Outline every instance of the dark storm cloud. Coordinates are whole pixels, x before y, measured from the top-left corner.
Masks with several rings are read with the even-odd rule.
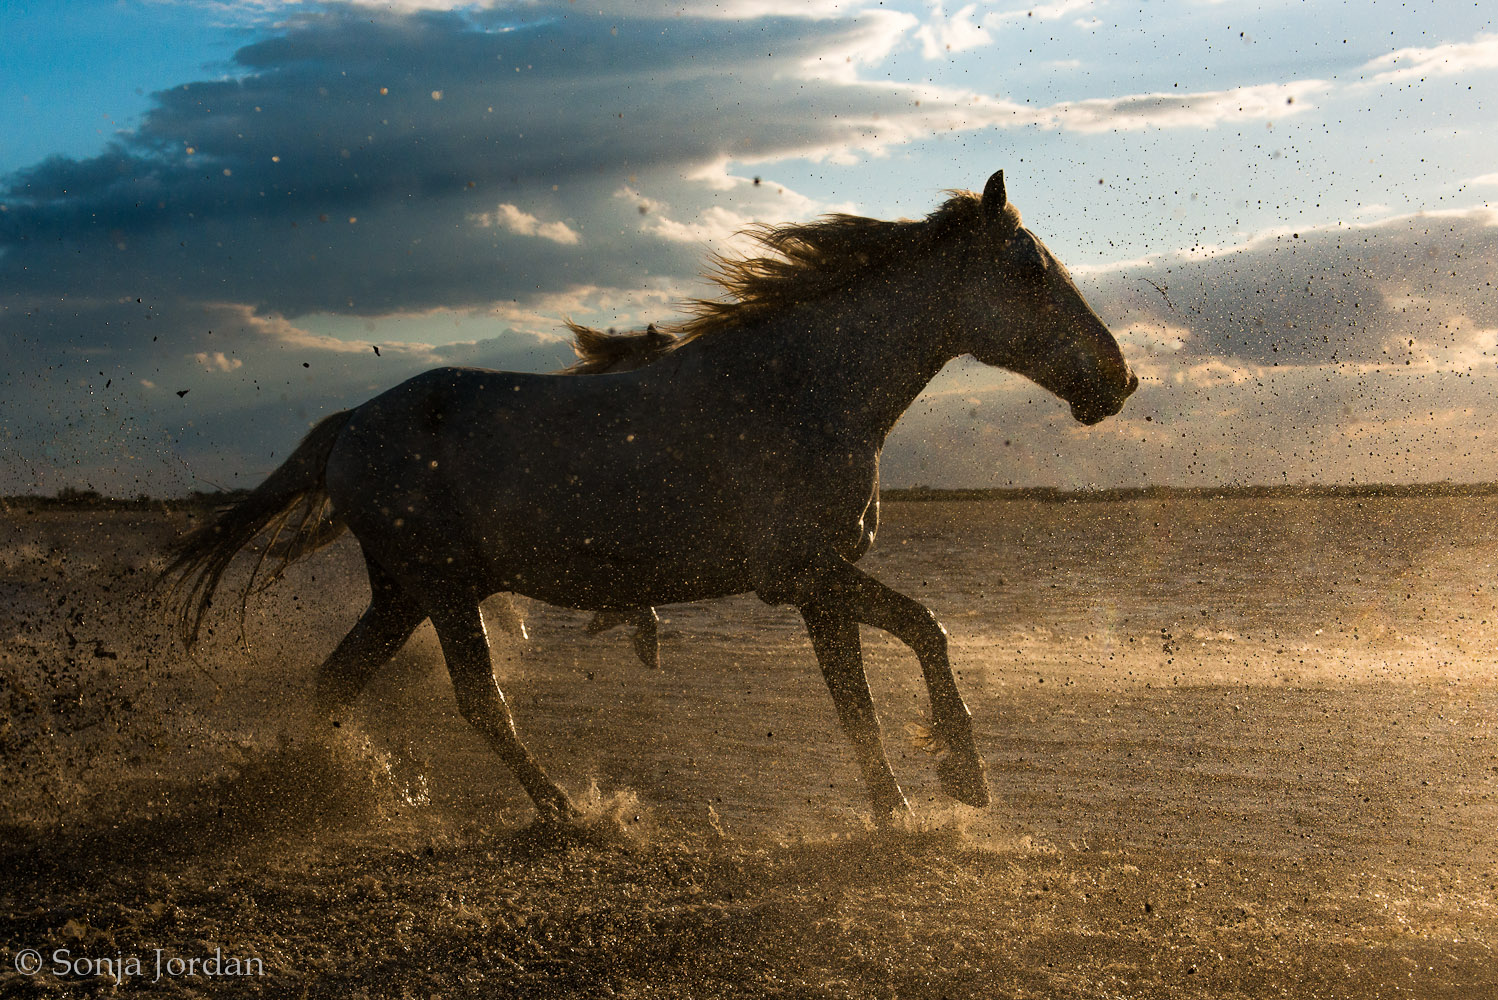
[[[1371,226],[1280,234],[1238,251],[1128,269],[1100,280],[1100,306],[1115,326],[1147,326],[1151,323],[1186,331],[1178,358],[1183,364],[1210,358],[1249,365],[1428,363],[1448,366],[1480,347],[1484,332],[1498,328],[1498,214],[1485,209],[1472,212],[1418,215]]]
[[[700,265],[702,239],[759,217],[786,217],[772,185],[685,179],[726,158],[770,157],[794,148],[812,155],[877,139],[868,122],[889,108],[892,122],[914,107],[903,90],[851,85],[845,71],[910,26],[896,16],[820,22],[785,19],[706,23],[687,18],[614,22],[559,4],[511,13],[383,13],[335,6],[295,17],[274,36],[239,50],[230,79],[192,82],[160,92],[139,126],[94,158],[50,158],[0,183],[0,425],[6,438],[5,489],[40,485],[51,467],[133,491],[142,461],[159,466],[179,448],[195,448],[194,467],[219,467],[237,449],[261,457],[295,437],[305,417],[364,398],[422,368],[448,362],[547,370],[568,360],[566,345],[545,335],[588,289],[638,293],[688,282]],[[446,347],[354,344],[311,336],[301,318],[309,314],[418,315],[437,308],[486,317],[479,343]],[[520,315],[537,302],[554,303],[556,315],[505,332],[504,310]],[[137,427],[128,445],[109,427]],[[807,68],[836,56],[836,73]]]
[[[902,93],[809,80],[804,63],[857,43],[873,30],[866,22],[763,19],[745,24],[678,19],[615,23],[566,8],[528,8],[524,14],[371,16],[367,9],[336,9],[298,18],[283,34],[243,48],[235,56],[236,79],[193,83],[162,92],[137,130],[89,161],[53,158],[9,178],[0,197],[0,275],[7,287],[61,294],[75,292],[81,277],[134,295],[167,294],[249,302],[262,311],[294,315],[317,310],[365,312],[461,306],[565,287],[582,280],[597,284],[626,283],[639,273],[640,239],[618,239],[630,207],[610,202],[614,190],[634,177],[686,172],[717,159],[762,157],[867,139],[871,117],[911,110]],[[575,231],[571,245],[474,222],[501,204]],[[691,274],[696,252],[654,239],[644,250],[655,270]]]
[[[361,402],[416,373],[448,363],[520,370],[555,370],[573,358],[566,342],[517,330],[473,342],[439,346],[387,342],[377,355],[370,345],[315,337],[282,318],[260,316],[244,305],[166,299],[117,301],[75,298],[64,307],[7,310],[0,319],[0,494],[29,488],[50,492],[64,485],[82,485],[120,496],[252,484],[262,478],[319,415]]]

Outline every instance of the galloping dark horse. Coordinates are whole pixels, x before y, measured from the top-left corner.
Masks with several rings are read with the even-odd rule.
[[[947,657],[947,634],[929,610],[854,566],[873,542],[878,512],[878,462],[883,441],[899,417],[946,362],[964,354],[1022,374],[1069,402],[1075,419],[1089,425],[1117,412],[1137,384],[1115,341],[1056,260],[1008,204],[1000,171],[980,195],[959,191],[924,220],[889,222],[849,216],[756,231],[764,255],[717,264],[725,299],[699,302],[662,356],[634,371],[577,378],[445,367],[419,375],[354,409],[328,416],[248,499],[190,537],[168,572],[185,582],[180,624],[189,646],[195,641],[217,584],[236,553],[260,534],[330,502],[362,547],[373,593],[368,609],[320,669],[317,697],[330,716],[345,711],[372,675],[428,617],[436,628],[461,712],[515,773],[543,817],[566,816],[575,808],[522,743],[493,674],[479,603],[492,592],[514,592],[562,606],[612,613],[746,592],[799,609],[880,820],[909,808],[887,762],[861,658],[858,623],[886,630],[914,650],[928,687],[933,735],[946,749],[938,771],[947,794],[979,807],[989,801],[984,768]]]
[[[633,370],[656,359],[679,342],[674,335],[657,330],[653,324],[643,331],[607,333],[568,322],[578,360],[557,374],[589,375]],[[283,539],[279,535],[267,551],[274,568],[263,578],[258,589],[270,586],[290,564],[339,539],[348,526],[324,497],[316,512],[304,507],[293,531]],[[644,607],[623,611],[597,611],[585,630],[592,635],[623,625],[633,626],[632,647],[643,665],[660,668],[658,617],[653,607]],[[490,603],[485,623],[523,639],[528,637],[522,616],[511,600],[505,599]]]

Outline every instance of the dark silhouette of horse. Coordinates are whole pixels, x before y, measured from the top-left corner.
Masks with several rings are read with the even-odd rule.
[[[544,818],[570,816],[575,807],[522,743],[492,670],[479,601],[501,590],[606,614],[747,592],[798,608],[865,780],[877,819],[909,809],[885,757],[859,646],[859,622],[888,631],[916,652],[926,683],[943,789],[976,807],[988,802],[985,771],[948,661],[946,632],[929,610],[857,569],[877,527],[879,454],[888,431],[944,363],[963,354],[1022,374],[1069,402],[1074,418],[1089,425],[1117,412],[1138,383],[1108,330],[1083,299],[1062,264],[1022,224],[998,172],[980,195],[959,191],[923,220],[889,222],[845,215],[755,231],[764,254],[716,263],[724,299],[697,301],[657,359],[632,371],[577,378],[445,367],[416,376],[356,408],[326,417],[249,498],[188,538],[168,572],[181,580],[181,629],[189,645],[196,639],[216,586],[237,552],[261,533],[303,519],[326,500],[359,541],[373,591],[369,607],[321,668],[317,693],[324,712],[336,717],[425,618],[435,625],[460,710],[520,780]]]

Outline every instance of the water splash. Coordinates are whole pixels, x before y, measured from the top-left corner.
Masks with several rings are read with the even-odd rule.
[[[203,802],[213,809],[226,827],[254,833],[317,833],[330,827],[353,827],[389,822],[430,802],[424,765],[408,753],[378,748],[365,733],[347,725],[338,729],[308,729],[283,731],[277,745],[267,751],[253,751],[241,765],[201,790]]]

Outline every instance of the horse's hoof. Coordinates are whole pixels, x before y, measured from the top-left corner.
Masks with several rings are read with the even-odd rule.
[[[888,829],[913,814],[907,799],[900,789],[894,788],[893,794],[879,795],[871,802],[874,826],[881,829]]]
[[[583,821],[584,814],[563,791],[557,789],[555,794],[533,801],[537,814],[537,824],[545,826],[577,826]]]
[[[658,639],[654,633],[647,634],[642,630],[635,634],[633,641],[633,648],[637,656],[646,667],[652,669],[659,669],[661,665]]]
[[[978,808],[986,807],[990,801],[986,777],[986,767],[975,751],[952,750],[938,762],[937,769],[941,787],[946,794],[963,803]]]

